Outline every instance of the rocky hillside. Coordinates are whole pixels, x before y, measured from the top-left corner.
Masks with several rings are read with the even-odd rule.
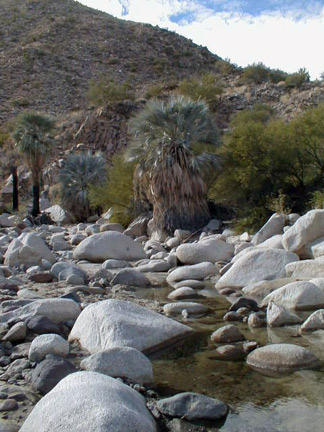
[[[88,89],[90,80],[105,76],[120,82],[129,81],[135,89],[160,80],[169,81],[199,72],[216,70],[218,57],[212,54],[205,48],[197,46],[185,38],[160,28],[119,20],[107,14],[86,7],[72,0],[15,0],[2,0],[0,12],[0,67],[2,78],[2,84],[0,90],[0,124],[24,108],[35,109],[58,115],[86,107],[85,95]]]

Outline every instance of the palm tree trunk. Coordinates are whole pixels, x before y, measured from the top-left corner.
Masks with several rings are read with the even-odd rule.
[[[12,176],[13,191],[12,194],[12,207],[13,211],[18,211],[19,209],[19,201],[18,186],[18,182],[17,167],[15,166],[11,166],[10,169]]]
[[[33,217],[37,217],[40,213],[39,198],[40,200],[40,189],[39,182],[38,184],[34,184],[32,188],[33,192],[33,200],[32,215]]]

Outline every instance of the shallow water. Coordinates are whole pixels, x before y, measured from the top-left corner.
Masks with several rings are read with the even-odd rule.
[[[218,328],[227,324],[223,321],[223,317],[229,306],[228,300],[220,296],[196,300],[209,306],[210,313],[198,319],[177,319],[195,329],[195,335],[178,347],[173,349],[153,361],[156,391],[164,397],[185,391],[194,391],[222,400],[230,406],[230,412],[223,425],[215,424],[206,428],[210,431],[239,432],[302,432],[324,431],[324,368],[318,371],[307,370],[276,378],[265,376],[249,368],[244,361],[236,362],[216,360],[213,356],[215,346],[210,340],[210,335]],[[298,327],[294,326],[278,329],[251,329],[244,323],[236,323],[247,339],[257,341],[261,344],[287,342],[297,344],[308,348],[324,362],[324,331],[318,331],[311,335],[296,337]],[[164,287],[137,292],[137,295],[164,303],[168,302],[167,295],[173,289]]]

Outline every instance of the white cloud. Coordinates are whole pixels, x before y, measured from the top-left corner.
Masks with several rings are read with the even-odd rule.
[[[254,17],[246,14],[232,13],[217,13],[205,7],[201,6],[197,0],[120,0],[85,0],[81,2],[87,5],[107,12],[115,16],[129,20],[149,23],[175,31],[191,39],[198,44],[206,46],[214,53],[224,58],[229,58],[240,66],[245,66],[254,62],[263,62],[269,67],[282,69],[288,72],[293,72],[304,66],[310,71],[312,79],[318,78],[324,70],[324,58],[321,52],[321,44],[324,39],[324,6],[319,14],[304,14],[305,11],[300,11],[298,21],[295,13],[282,15],[277,12],[269,13]],[[191,18],[188,22],[184,19],[176,24],[169,18],[179,14],[190,14]]]

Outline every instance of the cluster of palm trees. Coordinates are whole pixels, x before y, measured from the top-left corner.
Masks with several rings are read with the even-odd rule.
[[[219,136],[206,104],[202,101],[193,101],[187,98],[177,96],[166,102],[152,101],[132,120],[130,128],[134,137],[128,148],[126,163],[131,161],[136,163],[134,182],[136,194],[135,199],[149,202],[153,209],[153,218],[156,228],[165,230],[170,234],[177,228],[193,230],[204,226],[210,218],[207,202],[207,185],[208,178],[218,165],[215,153],[203,151],[205,147],[212,148],[219,144]],[[13,136],[18,149],[25,156],[26,162],[32,174],[33,188],[33,200],[32,215],[36,216],[40,213],[39,204],[41,172],[54,142],[50,135],[55,126],[53,120],[43,115],[27,113],[21,116]],[[63,203],[82,219],[86,219],[90,212],[87,193],[89,184],[100,182],[105,172],[105,160],[100,154],[73,155],[68,158],[60,175],[60,180],[63,185],[62,192]]]

